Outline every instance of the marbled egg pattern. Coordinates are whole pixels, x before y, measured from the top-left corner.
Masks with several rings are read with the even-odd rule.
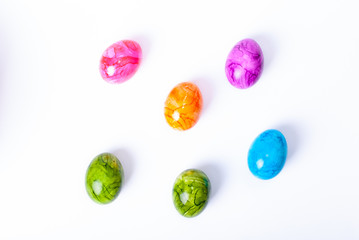
[[[120,83],[124,82],[133,76],[136,72],[138,68],[142,58],[142,51],[140,46],[137,42],[130,40],[123,40],[113,44],[105,50],[100,61],[100,74],[104,80],[110,83]]]
[[[261,179],[267,180],[272,178],[276,176],[282,169],[285,163],[287,154],[287,143],[285,138],[281,132],[277,130],[272,129],[264,132],[259,135],[254,141],[251,146],[249,150],[248,157],[248,166],[253,175]]]
[[[121,164],[117,157],[112,154],[108,153],[104,153],[95,157],[90,164],[87,170],[86,177],[86,189],[88,194],[95,202],[103,204],[109,203],[115,199],[118,195],[121,188],[122,183],[123,179],[123,169]]]
[[[189,129],[195,125],[199,119],[202,108],[203,102],[202,95],[198,87],[194,83],[188,82],[183,82],[174,87],[168,96],[165,102],[164,112],[167,123],[173,128],[179,130],[185,130]]]
[[[259,78],[261,74],[263,66],[263,54],[261,49],[257,42],[251,39],[244,39],[236,44],[230,52],[227,58],[225,68],[226,75],[228,80],[233,86],[237,88],[244,89],[248,88],[255,84]]]
[[[196,216],[202,212],[208,201],[209,196],[211,187],[209,179],[205,173],[199,170],[195,169],[190,169],[181,173],[177,178],[174,185],[173,190],[173,200],[175,207],[180,214],[186,217],[192,217]]]

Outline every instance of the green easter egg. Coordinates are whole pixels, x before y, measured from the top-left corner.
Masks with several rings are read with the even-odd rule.
[[[124,175],[122,166],[120,162],[117,157],[112,154],[108,153],[102,153],[94,158],[90,164],[87,170],[86,177],[86,188],[87,192],[91,199],[98,203],[102,204],[106,204],[112,202],[118,195],[120,191],[123,180]]]
[[[209,179],[205,173],[199,170],[195,169],[190,169],[181,173],[177,178],[174,185],[173,190],[173,200],[175,207],[180,214],[186,217],[192,217],[196,216],[202,212],[207,203],[209,197],[210,191],[210,183]]]

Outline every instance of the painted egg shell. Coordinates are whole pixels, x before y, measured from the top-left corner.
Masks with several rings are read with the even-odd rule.
[[[113,44],[105,50],[100,61],[100,74],[104,80],[110,83],[120,83],[124,82],[133,76],[137,70],[139,66],[142,56],[142,51],[140,46],[137,42],[130,40],[124,40]]]
[[[123,169],[121,164],[117,157],[112,154],[108,153],[102,153],[94,158],[90,164],[87,170],[86,177],[86,189],[88,194],[95,202],[99,203],[104,204],[108,203],[112,201],[118,196],[123,180]]]
[[[183,82],[174,87],[168,96],[165,102],[165,106],[164,111],[165,117],[169,125],[173,128],[179,130],[185,130],[189,129],[195,125],[199,119],[202,108],[203,102],[202,95],[198,87],[193,83],[187,82]]]
[[[287,143],[285,138],[281,132],[277,130],[267,130],[259,135],[254,141],[251,146],[249,150],[248,157],[248,165],[250,170],[252,174],[261,179],[267,180],[272,178],[276,176],[282,169],[285,163],[287,154]]]
[[[181,173],[177,178],[174,185],[173,190],[173,200],[175,207],[180,214],[186,217],[192,217],[196,216],[202,212],[208,201],[211,186],[208,178],[205,173],[199,170],[195,169],[190,169]]]
[[[225,70],[227,78],[232,85],[237,88],[244,89],[248,88],[255,84],[259,78],[261,74],[263,66],[263,54],[261,49],[259,45],[254,40],[250,39],[244,39],[236,44],[230,52],[227,58],[226,63]]]

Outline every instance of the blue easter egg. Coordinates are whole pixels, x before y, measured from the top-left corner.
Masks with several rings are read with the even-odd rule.
[[[287,144],[286,140],[284,136],[281,132],[277,130],[271,129],[272,130],[267,130],[262,133],[255,139],[250,148],[248,154],[248,166],[253,175],[261,179],[266,180],[270,179],[276,176],[282,169],[285,163],[287,154]]]

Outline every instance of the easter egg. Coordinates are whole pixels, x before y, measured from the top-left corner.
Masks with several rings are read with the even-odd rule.
[[[98,203],[105,204],[109,203],[115,199],[118,195],[123,181],[123,169],[121,164],[117,157],[112,154],[108,153],[102,153],[94,158],[90,164],[87,170],[86,177],[86,188],[87,192],[91,199]]]
[[[237,43],[230,52],[227,58],[225,66],[225,72],[228,80],[233,86],[237,88],[244,89],[248,88],[255,84],[258,80],[261,74],[263,66],[263,54],[261,49],[257,42],[252,39],[244,39]]]
[[[141,61],[142,55],[142,51],[140,46],[137,42],[130,40],[123,40],[113,44],[105,50],[100,61],[100,74],[104,80],[110,83],[122,83],[131,78],[136,72],[138,68]]]
[[[250,148],[248,154],[248,166],[253,175],[261,179],[267,180],[272,178],[276,176],[282,169],[285,163],[287,155],[287,143],[285,138],[281,132],[277,130],[272,129],[263,132],[255,139]]]
[[[198,87],[194,83],[188,82],[183,82],[174,87],[168,96],[165,102],[164,112],[167,123],[173,128],[179,130],[186,130],[192,128],[197,122],[200,116],[202,108],[203,102],[202,95]]]
[[[180,214],[186,217],[192,217],[196,216],[201,213],[207,204],[210,192],[210,182],[206,174],[200,170],[194,169],[190,169],[181,173],[177,178],[174,185],[173,190],[173,200],[175,207]]]

